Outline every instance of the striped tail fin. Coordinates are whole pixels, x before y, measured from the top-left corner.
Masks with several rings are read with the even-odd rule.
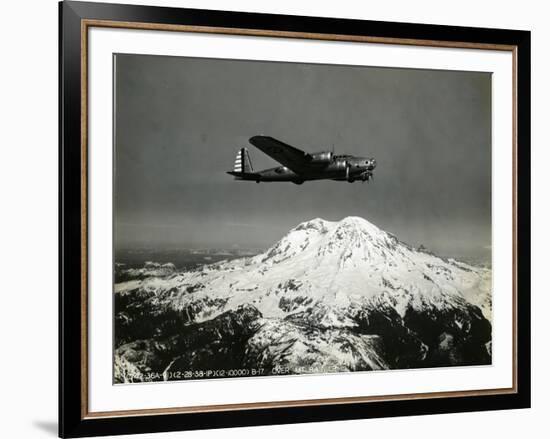
[[[234,172],[239,173],[252,173],[253,171],[252,165],[249,154],[247,148],[241,148],[237,153],[235,160],[234,168]]]

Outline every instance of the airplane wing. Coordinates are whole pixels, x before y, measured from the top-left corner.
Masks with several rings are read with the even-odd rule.
[[[308,167],[311,157],[308,153],[268,136],[254,136],[249,139],[250,143],[275,160],[297,174],[302,174]]]

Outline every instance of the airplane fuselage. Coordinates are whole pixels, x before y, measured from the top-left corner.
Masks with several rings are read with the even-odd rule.
[[[256,177],[250,179],[260,182],[283,182],[287,181],[299,184],[305,181],[326,179],[340,181],[350,181],[361,180],[366,181],[371,177],[373,168],[371,159],[354,157],[352,158],[336,158],[329,163],[316,165],[298,175],[296,173],[284,166],[280,166],[259,171],[256,171]]]

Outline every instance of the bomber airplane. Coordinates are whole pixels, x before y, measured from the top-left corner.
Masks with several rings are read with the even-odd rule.
[[[226,172],[234,176],[236,180],[263,182],[290,182],[301,185],[304,181],[315,180],[325,180],[346,181],[351,183],[355,181],[368,181],[373,178],[373,171],[376,166],[376,160],[372,158],[357,157],[343,154],[339,155],[327,151],[310,154],[271,137],[265,136],[254,136],[249,139],[250,143],[282,165],[277,167],[254,172],[247,148],[242,148],[238,151],[235,161],[234,170]]]

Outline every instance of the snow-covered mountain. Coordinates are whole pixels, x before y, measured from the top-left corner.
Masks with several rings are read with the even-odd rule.
[[[177,371],[194,372],[215,367],[261,369],[263,374],[327,372],[490,363],[491,319],[491,271],[434,255],[411,247],[362,218],[348,217],[338,222],[329,222],[318,218],[299,225],[268,250],[255,256],[207,265],[193,271],[161,270],[150,264],[155,274],[147,276],[147,267],[125,277],[130,280],[115,285],[116,341],[116,378],[117,382],[139,380],[143,374],[152,373],[153,379],[178,379]]]

